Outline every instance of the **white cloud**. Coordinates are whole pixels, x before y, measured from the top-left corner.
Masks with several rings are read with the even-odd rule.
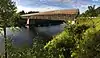
[[[60,9],[62,8],[50,6],[45,7],[41,7],[37,8],[39,7],[36,8],[32,7],[34,8],[30,7],[26,7],[19,5],[17,5],[17,11],[19,12],[23,10],[26,12],[31,11],[40,11],[41,12],[54,10]]]
[[[74,9],[75,8],[76,8],[80,10],[80,14],[81,13],[85,12],[88,8],[89,5],[77,5],[79,6],[72,5]]]
[[[71,2],[73,0],[55,0],[53,1],[64,2]]]
[[[20,0],[11,0],[15,2],[16,2],[17,10],[17,12],[19,12],[23,10],[26,12],[33,11],[40,11],[41,12],[54,10],[61,9],[63,8],[52,6],[43,5],[40,7],[29,7],[23,6],[19,4]]]
[[[73,0],[39,0],[42,1],[50,1],[55,2],[53,1],[58,2],[71,2]]]
[[[94,1],[100,1],[98,0],[91,0]]]

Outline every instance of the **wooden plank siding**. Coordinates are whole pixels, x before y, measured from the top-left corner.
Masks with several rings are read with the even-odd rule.
[[[78,15],[79,11],[78,9],[72,9],[74,10],[70,9],[72,10],[57,10],[53,11],[43,12],[31,14],[20,15],[23,17],[21,18],[27,18],[27,17],[31,19],[37,19],[35,20],[39,19],[44,20],[44,19],[51,20],[66,20],[71,19],[72,20]]]

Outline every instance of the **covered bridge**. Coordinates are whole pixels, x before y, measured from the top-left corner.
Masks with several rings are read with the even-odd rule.
[[[45,20],[51,20],[56,21],[54,20],[59,21],[64,21],[69,20],[67,19],[73,20],[77,17],[79,13],[79,9],[66,9],[62,10],[57,10],[44,12],[37,13],[27,14],[21,15],[22,18],[27,19],[27,24],[29,24],[29,20],[31,19],[32,20],[36,20],[34,21],[38,20],[42,20],[40,21]]]
[[[72,19],[76,18],[79,13],[79,10],[77,9],[67,9],[65,10],[57,10],[44,12],[36,13],[29,14],[21,15],[23,19],[24,18],[35,19],[41,19],[54,20],[61,20]]]

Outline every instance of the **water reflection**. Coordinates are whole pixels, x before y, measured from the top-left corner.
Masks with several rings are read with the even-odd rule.
[[[47,37],[53,36],[63,31],[65,26],[65,24],[59,24],[61,25],[57,25],[45,27],[35,27],[36,32],[41,36],[49,36]]]
[[[16,46],[17,47],[18,46],[18,47],[22,47],[22,46],[31,46],[32,45],[32,40],[37,34],[43,38],[50,37],[50,36],[56,35],[57,33],[62,32],[64,29],[65,24],[55,25],[55,26],[48,26],[48,27],[34,27],[34,29],[33,30],[28,30],[25,28],[22,27],[21,28],[18,28],[18,30],[15,31],[15,30],[12,31],[11,28],[7,28],[7,32],[6,32],[8,37],[11,37],[13,39],[12,43],[14,44],[14,46]],[[3,36],[0,35],[0,52],[3,52],[3,49],[4,49],[4,39],[3,39]],[[3,31],[2,32],[3,33]],[[17,28],[17,27],[16,27]],[[34,31],[33,31],[34,30]]]

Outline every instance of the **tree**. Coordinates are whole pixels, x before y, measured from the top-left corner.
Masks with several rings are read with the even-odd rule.
[[[39,11],[30,11],[26,14],[36,13],[39,13]]]
[[[7,58],[7,54],[6,50],[7,52],[6,45],[7,45],[6,42],[6,29],[7,25],[11,25],[11,23],[15,20],[13,19],[16,15],[16,10],[15,3],[10,0],[0,0],[0,20],[1,24],[0,24],[2,27],[4,32],[5,46],[5,58]]]
[[[100,11],[100,7],[98,7],[97,9],[96,7],[96,12],[98,15],[99,17]]]
[[[88,11],[87,12],[90,17],[92,17],[96,16],[95,5],[91,6],[88,6]]]
[[[95,5],[91,6],[88,6],[88,10],[85,11],[85,13],[82,13],[81,16],[88,17],[93,17],[97,16],[96,9],[95,10]]]
[[[23,10],[18,13],[21,15],[25,14],[24,10]]]

